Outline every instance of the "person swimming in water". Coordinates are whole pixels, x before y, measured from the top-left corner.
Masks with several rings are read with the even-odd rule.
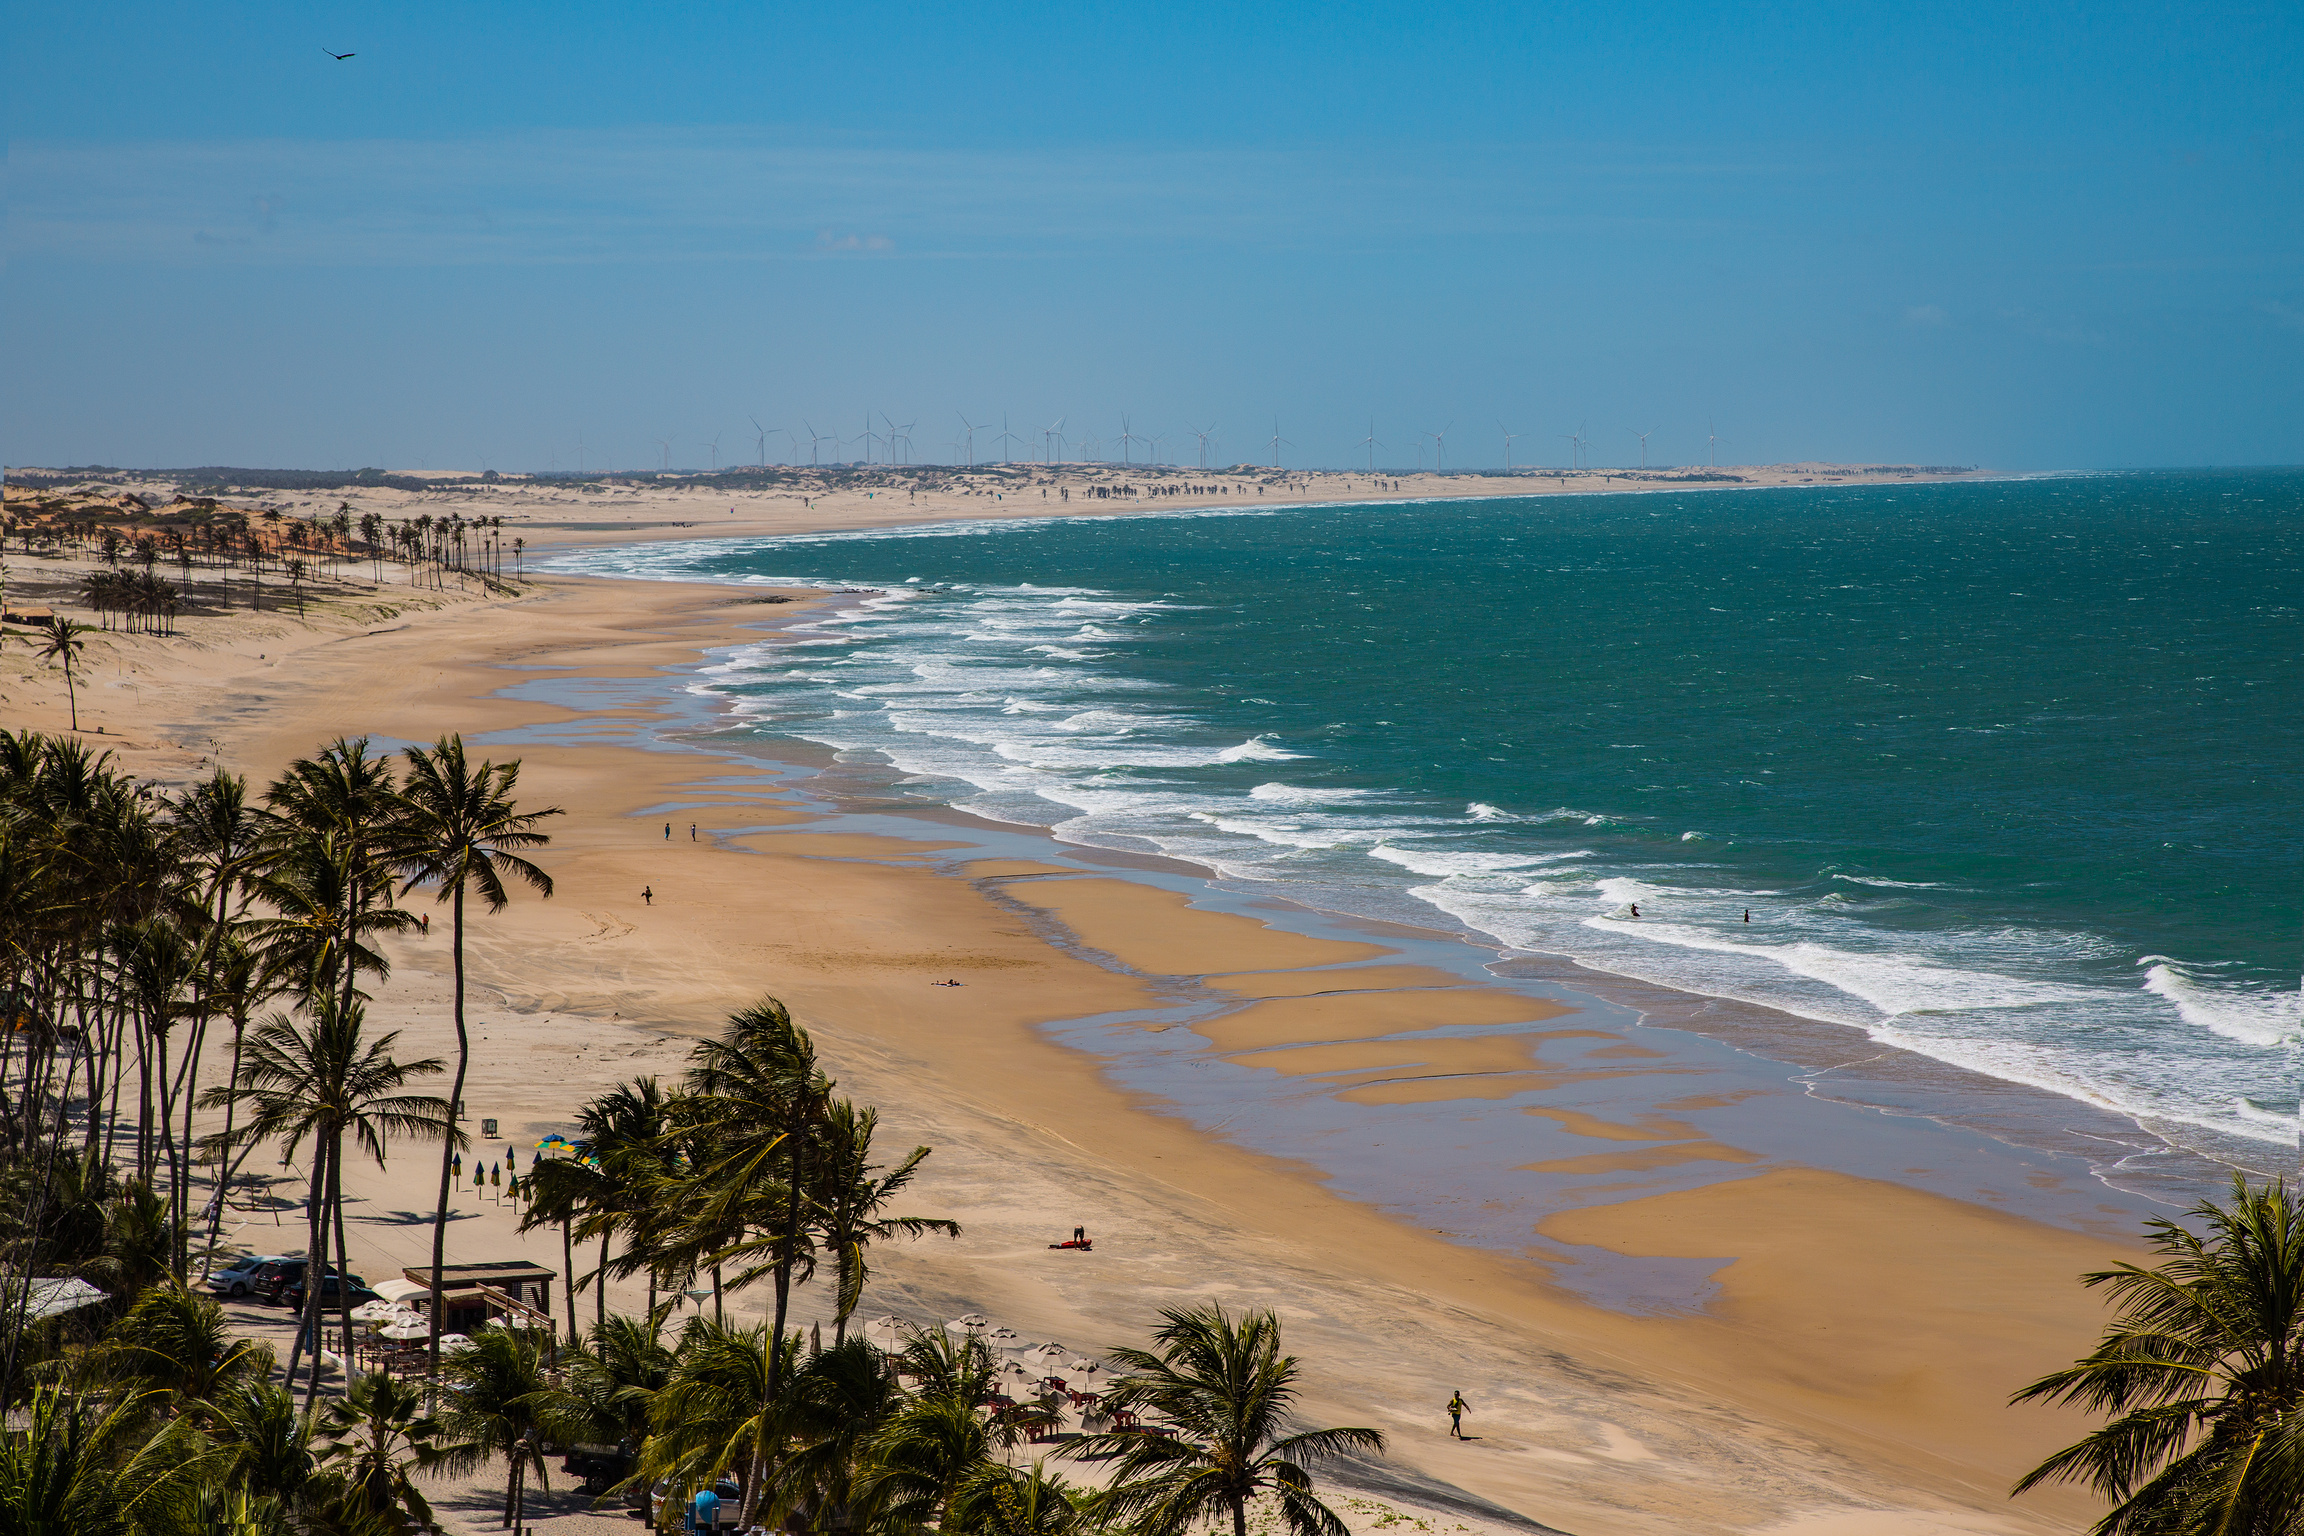
[[[1636,903],[1630,904],[1630,917],[1636,919],[1640,917],[1639,909]]]

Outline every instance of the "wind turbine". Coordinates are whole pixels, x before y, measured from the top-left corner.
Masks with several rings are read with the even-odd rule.
[[[979,425],[968,422],[964,415],[958,415],[966,435],[966,443],[967,463],[969,467],[973,467],[973,432],[980,429]]]
[[[1584,444],[1584,440],[1580,434],[1558,434],[1565,440],[1571,442],[1572,454],[1571,469],[1582,469],[1582,451]]]
[[[993,440],[1004,443],[1011,444],[1024,441],[1009,430],[1007,413],[1003,413],[1002,432]],[[1004,448],[1002,463],[1008,463],[1011,459],[1011,451]]]
[[[1642,431],[1627,428],[1626,430],[1636,436],[1640,445],[1640,466],[1644,471],[1646,467],[1646,441],[1655,428]]]
[[[1708,467],[1716,467],[1716,447],[1726,440],[1719,439],[1713,431],[1714,421],[1709,416],[1707,421],[1708,433],[1707,439],[1708,455]]]
[[[1356,446],[1361,446],[1367,451],[1367,473],[1373,474],[1373,448],[1381,445],[1373,433],[1373,420],[1371,416],[1369,423],[1369,434]]]
[[[1053,464],[1065,441],[1061,430],[1067,418],[1061,418],[1042,429],[1043,443],[1044,463]]]
[[[669,472],[669,457],[670,439],[656,439],[660,449],[660,468],[665,472]]]
[[[722,434],[716,434],[714,438],[710,440],[711,462],[713,472],[717,474],[717,446]]]
[[[1130,444],[1144,442],[1144,439],[1133,434],[1129,416],[1123,415],[1123,431],[1119,440],[1123,450],[1123,465],[1130,463]]]
[[[836,435],[814,433],[813,425],[804,418],[802,423],[808,430],[811,446],[811,467],[816,466],[820,463],[818,445],[824,441],[833,441],[837,447],[839,440]]]
[[[890,463],[896,463],[896,445],[900,442],[903,446],[903,462],[908,465],[911,440],[908,434],[915,422],[908,422],[899,426],[882,412],[882,419],[887,431],[883,439],[890,451]]]
[[[1444,452],[1446,431],[1452,429],[1453,421],[1437,432],[1425,434],[1435,440],[1435,473],[1444,473]]]
[[[1215,423],[1208,429],[1191,429],[1198,440],[1198,467],[1204,471],[1207,467],[1207,453],[1209,440],[1215,428]]]
[[[1293,446],[1292,442],[1281,437],[1278,430],[1277,419],[1275,416],[1273,434],[1269,442],[1273,455],[1272,467],[1277,470],[1280,466],[1280,448],[1284,445]]]
[[[756,443],[758,464],[760,468],[765,469],[765,438],[767,431],[761,427],[756,418],[749,418],[756,431]]]
[[[1505,428],[1499,420],[1498,427],[1504,438],[1505,461],[1504,466],[1508,474],[1512,467],[1512,444],[1518,436],[1528,435],[1524,432],[1514,433]]]

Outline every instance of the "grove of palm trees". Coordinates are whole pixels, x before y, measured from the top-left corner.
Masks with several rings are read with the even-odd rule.
[[[1096,1388],[1019,1377],[976,1326],[857,1325],[879,1251],[894,1241],[959,1236],[956,1224],[899,1208],[929,1149],[879,1154],[877,1112],[840,1097],[807,1032],[771,997],[741,1009],[692,1051],[683,1074],[608,1085],[574,1113],[575,1141],[513,1180],[520,1230],[557,1241],[568,1283],[566,1322],[510,1313],[449,1347],[435,1316],[426,1343],[385,1361],[345,1288],[307,1283],[286,1351],[244,1332],[201,1282],[241,1251],[223,1241],[228,1215],[287,1204],[272,1185],[296,1185],[307,1278],[354,1271],[362,1256],[346,1238],[346,1170],[410,1152],[439,1159],[431,1294],[450,1252],[450,1183],[470,1142],[459,1104],[472,1046],[464,1014],[467,923],[553,885],[537,862],[555,809],[520,804],[517,763],[475,762],[457,737],[387,755],[362,738],[337,739],[256,790],[222,769],[177,795],[136,785],[76,738],[0,732],[0,1167],[5,1351],[0,1360],[0,1536],[288,1536],[436,1530],[440,1487],[493,1477],[494,1526],[519,1530],[572,1454],[591,1455],[602,1508],[650,1510],[669,1529],[699,1492],[723,1499],[729,1529],[1037,1536],[1104,1530],[1175,1536],[1213,1524],[1243,1536],[1255,1508],[1302,1536],[1342,1536],[1312,1477],[1320,1459],[1382,1448],[1372,1429],[1305,1429],[1291,1415],[1299,1373],[1270,1314],[1171,1309],[1144,1349],[1115,1348]],[[409,929],[424,905],[446,908],[454,971],[455,1059],[417,1055],[378,1019],[388,936]],[[831,1330],[790,1325],[797,1291],[821,1287]],[[1037,1438],[1079,1462],[1079,1482],[1018,1455]],[[644,1309],[610,1310],[609,1282],[644,1283]]]

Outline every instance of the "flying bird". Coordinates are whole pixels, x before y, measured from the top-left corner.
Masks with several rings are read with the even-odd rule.
[[[349,59],[357,55],[349,52],[340,54],[324,48],[323,51],[336,60],[341,61]]]

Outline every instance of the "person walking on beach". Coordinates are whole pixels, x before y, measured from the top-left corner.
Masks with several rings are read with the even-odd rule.
[[[644,905],[652,906],[652,886],[644,886],[643,893]]]
[[[1461,1416],[1469,1408],[1459,1389],[1454,1394],[1446,1406],[1451,1419],[1451,1436],[1462,1440]]]
[[[670,840],[672,836],[672,823],[665,823],[663,835],[665,840]]]
[[[691,822],[691,838],[692,842],[697,841],[697,825]]]

